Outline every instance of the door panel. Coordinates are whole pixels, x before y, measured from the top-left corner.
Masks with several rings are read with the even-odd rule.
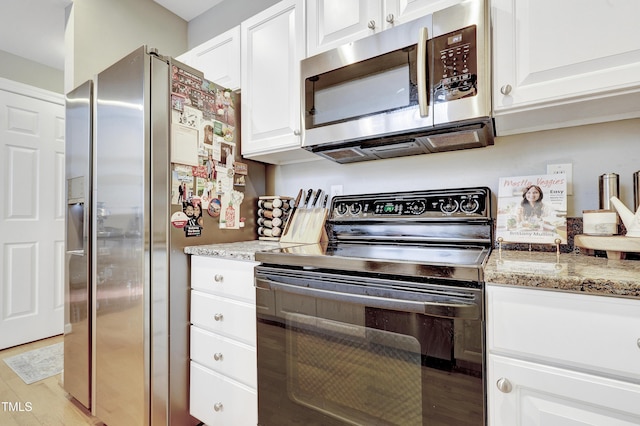
[[[60,334],[63,330],[64,281],[63,277],[64,205],[64,112],[62,96],[6,81],[0,81],[0,131],[1,149],[0,197],[3,201],[0,213],[0,350],[5,348]]]

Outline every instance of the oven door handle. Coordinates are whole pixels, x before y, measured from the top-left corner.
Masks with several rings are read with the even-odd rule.
[[[325,290],[299,286],[278,282],[261,278],[255,278],[255,286],[260,289],[280,291],[300,295],[314,297],[341,302],[346,302],[365,305],[371,307],[407,312],[416,313],[445,318],[456,319],[470,319],[468,320],[480,319],[481,313],[479,305],[472,303],[453,303],[449,302],[415,301],[371,296]]]

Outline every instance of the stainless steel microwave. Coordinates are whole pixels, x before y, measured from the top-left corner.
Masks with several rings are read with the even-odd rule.
[[[301,64],[302,147],[335,162],[346,163],[479,147],[493,145],[494,131],[491,107],[491,90],[489,16],[487,0],[464,0],[458,4],[396,27],[303,60]]]

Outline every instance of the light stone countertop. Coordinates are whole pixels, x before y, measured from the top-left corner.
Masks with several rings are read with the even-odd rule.
[[[186,254],[205,256],[210,256],[236,260],[251,261],[255,261],[255,253],[259,251],[273,250],[283,246],[278,241],[258,240],[247,241],[228,243],[223,243],[204,245],[188,246],[183,249]]]
[[[616,260],[578,254],[562,254],[558,256],[552,252],[537,252],[505,250],[494,249],[484,269],[485,282],[490,283],[574,292],[622,297],[640,298],[640,260]]]

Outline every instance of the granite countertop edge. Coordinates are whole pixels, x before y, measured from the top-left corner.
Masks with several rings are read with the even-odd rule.
[[[590,294],[619,297],[640,298],[640,262],[636,260],[617,260],[584,255],[575,253],[567,254],[558,254],[545,252],[503,251],[494,250],[484,268],[484,278],[486,283],[502,285],[543,289],[585,294]]]
[[[278,241],[256,240],[238,242],[188,246],[184,248],[184,253],[190,255],[207,256],[234,260],[251,261],[255,261],[255,253],[261,251],[278,249],[280,245]]]
[[[534,288],[585,294],[606,295],[619,297],[640,298],[640,260],[615,260],[573,253],[562,253],[536,252],[509,250],[493,250],[484,267],[484,279],[486,283],[507,286]],[[255,252],[278,249],[282,246],[278,241],[252,240],[239,242],[188,246],[184,248],[184,253],[191,255],[205,256],[244,261],[255,261]]]

